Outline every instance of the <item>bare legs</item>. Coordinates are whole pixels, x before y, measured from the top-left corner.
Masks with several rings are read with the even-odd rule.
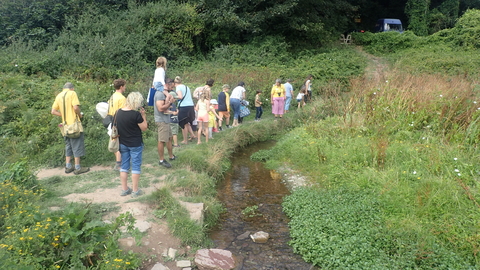
[[[202,131],[206,138],[206,142],[208,143],[209,135],[208,126],[208,122],[198,122],[197,138],[197,144],[201,144],[201,137]]]

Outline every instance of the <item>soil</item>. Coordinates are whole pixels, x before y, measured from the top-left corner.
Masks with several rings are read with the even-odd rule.
[[[143,254],[146,258],[143,265],[140,269],[145,270],[150,270],[158,261],[171,270],[183,269],[177,267],[175,261],[169,260],[165,260],[164,256],[169,248],[178,249],[177,256],[185,254],[189,249],[181,246],[180,240],[172,235],[168,228],[165,220],[161,220],[154,218],[147,204],[136,201],[132,201],[130,196],[119,196],[120,186],[120,181],[117,176],[118,187],[106,189],[108,188],[99,189],[91,193],[73,193],[64,197],[67,201],[74,202],[109,203],[115,203],[120,209],[116,212],[109,212],[104,216],[104,220],[110,220],[122,213],[129,212],[136,218],[136,225],[140,230],[148,228],[145,235],[141,240],[141,244],[136,244],[134,239],[131,237],[120,239],[120,246],[125,252],[132,251],[139,254]],[[39,180],[55,176],[72,176],[75,174],[65,174],[63,168],[42,169],[36,174]],[[162,186],[162,180],[161,182],[146,188],[141,189],[147,194]],[[89,169],[92,171],[111,170],[110,167],[94,166]]]

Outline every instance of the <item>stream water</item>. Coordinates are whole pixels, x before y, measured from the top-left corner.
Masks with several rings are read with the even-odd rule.
[[[289,194],[287,187],[283,184],[279,175],[273,171],[266,169],[262,162],[254,162],[250,160],[250,155],[261,149],[267,149],[273,146],[275,142],[264,142],[255,144],[236,152],[232,160],[232,167],[218,189],[218,197],[227,209],[221,218],[217,227],[210,235],[215,244],[216,248],[226,249],[232,252],[236,258],[237,264],[236,270],[258,270],[262,269],[281,270],[308,270],[313,269],[310,264],[304,262],[300,256],[293,253],[293,249],[288,244],[289,239],[288,219],[282,211],[281,205],[283,197]],[[259,231],[269,232],[270,239],[265,243],[254,243],[249,235]]]

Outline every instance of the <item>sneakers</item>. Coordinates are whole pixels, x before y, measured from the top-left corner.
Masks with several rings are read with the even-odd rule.
[[[128,195],[132,193],[132,191],[129,187],[127,190],[122,190],[122,191],[120,195],[120,196],[124,196]]]
[[[132,192],[131,197],[134,198],[138,197],[142,195],[143,195],[143,191],[139,189],[135,192]]]
[[[220,127],[219,126],[218,131],[223,131],[223,129],[224,128]]]
[[[174,154],[172,158],[169,158],[169,160],[172,160],[170,161],[175,160],[177,159],[177,158]]]
[[[75,169],[73,166],[69,168],[65,168],[65,173],[69,174],[70,173],[74,171]]]
[[[76,170],[74,170],[74,174],[77,175],[88,172],[90,169],[91,168],[85,167],[81,167],[80,169]]]
[[[159,161],[159,165],[163,166],[167,168],[170,168],[171,166],[171,164],[165,160],[161,161]]]

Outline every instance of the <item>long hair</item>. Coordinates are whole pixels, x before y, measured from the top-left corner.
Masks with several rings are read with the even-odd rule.
[[[180,76],[176,76],[174,80],[175,83],[181,84],[182,82],[182,80]]]
[[[156,61],[156,66],[157,68],[161,67],[165,70],[167,69],[166,67],[167,63],[167,59],[165,57],[161,56],[162,57],[158,57]]]
[[[127,96],[126,101],[126,106],[133,110],[136,110],[140,108],[143,104],[144,99],[141,93],[137,92],[132,92]]]

